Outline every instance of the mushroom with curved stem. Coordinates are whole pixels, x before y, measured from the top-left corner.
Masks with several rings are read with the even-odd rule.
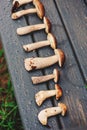
[[[54,116],[60,114],[63,116],[66,114],[67,110],[67,106],[63,103],[58,103],[58,106],[56,107],[47,108],[39,112],[41,113],[38,114],[38,118],[41,124],[43,125],[47,125],[48,118],[52,116]]]
[[[46,33],[49,33],[51,28],[51,24],[48,18],[46,17],[43,18],[44,23],[43,24],[39,24],[33,25],[22,27],[17,29],[17,34],[20,35],[24,35],[38,30],[45,29]]]
[[[48,81],[52,79],[54,79],[54,82],[57,83],[59,79],[59,73],[58,69],[54,69],[53,72],[53,74],[51,74],[43,76],[33,77],[31,78],[34,85],[35,84],[36,84]]]
[[[57,61],[60,67],[62,67],[64,63],[65,59],[65,57],[64,52],[60,49],[55,49],[54,51],[55,55],[47,57],[42,58],[44,57],[40,57],[32,58],[34,57],[30,58],[26,58],[24,61],[24,65],[26,70],[29,71],[37,69],[41,69],[47,67],[48,67],[56,63]]]
[[[18,9],[17,8],[25,4],[33,2],[33,5],[36,1],[40,1],[38,0],[13,0],[12,12],[15,12],[13,11]]]
[[[57,41],[54,35],[50,33],[48,33],[47,38],[47,40],[38,42],[25,45],[23,45],[23,49],[27,52],[29,52],[36,49],[46,46],[49,46],[50,45],[52,49],[56,49],[57,43]]]
[[[61,97],[63,92],[61,88],[58,84],[55,84],[55,90],[51,90],[39,91],[39,92],[35,94],[35,99],[38,106],[41,106],[42,104],[46,99],[56,95],[56,100],[57,100]]]
[[[45,12],[44,7],[42,3],[41,2],[37,0],[34,5],[35,5],[35,8],[23,10],[13,13],[12,12],[12,17],[11,15],[12,19],[17,19],[24,15],[28,14],[37,13],[37,14],[41,20],[44,16],[45,14]]]

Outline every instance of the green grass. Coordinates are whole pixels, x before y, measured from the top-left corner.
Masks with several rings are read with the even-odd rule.
[[[85,86],[86,90],[87,88],[87,83]]]
[[[0,43],[0,130],[23,130],[23,128],[20,117],[17,104],[14,96],[14,92],[12,84],[10,78],[6,64],[6,62],[4,56],[4,49],[3,51],[2,47]]]
[[[0,51],[0,56],[1,58],[4,52],[4,50],[2,48]]]

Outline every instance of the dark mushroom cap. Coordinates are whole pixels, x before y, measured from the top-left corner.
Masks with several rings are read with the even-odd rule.
[[[34,3],[35,6],[37,11],[37,14],[40,18],[41,20],[43,18],[45,14],[45,10],[43,5],[39,0],[35,0]]]
[[[57,84],[55,84],[56,96],[56,100],[57,100],[62,96],[63,92],[61,87]]]
[[[60,73],[59,73],[58,69],[54,69],[53,72],[54,76],[55,74],[54,82],[57,83],[58,82]]]
[[[51,47],[54,49],[56,49],[57,45],[57,41],[54,35],[50,33],[49,32],[47,38],[50,43]]]
[[[19,7],[20,3],[20,1],[21,0],[13,0],[12,6],[13,4],[14,6],[17,1],[19,4],[16,6]]]
[[[46,27],[45,29],[46,33],[49,33],[51,29],[51,24],[48,18],[46,17],[44,17],[43,21],[44,19],[44,23]]]
[[[17,11],[17,9],[20,5],[18,1],[14,0],[16,1],[13,1],[13,4],[11,12],[13,13]]]
[[[55,49],[54,52],[56,56],[57,54],[58,58],[58,62],[60,67],[62,67],[65,61],[65,56],[64,52],[60,49]]]
[[[66,113],[67,111],[67,106],[63,103],[58,103],[58,108],[59,106],[62,110],[62,113],[61,113],[63,117]]]

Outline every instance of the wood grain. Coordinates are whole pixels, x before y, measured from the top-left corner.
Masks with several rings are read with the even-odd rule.
[[[71,46],[73,49],[74,54],[78,63],[79,68],[83,76],[86,83],[87,83],[87,59],[86,61],[87,57],[87,7],[84,3],[84,1],[80,0],[75,1],[75,0],[72,1],[66,0],[63,2],[63,0],[55,0],[59,11],[64,25],[65,25],[65,29],[66,29],[68,36],[69,37]]]
[[[22,46],[27,44],[28,43],[36,42],[46,40],[47,38],[46,32],[42,30],[37,32],[33,32],[32,34],[24,36],[17,36],[16,31],[17,28],[19,27],[41,23],[44,23],[36,16],[38,15],[33,14],[22,18],[16,21],[13,21],[10,16],[11,6],[12,8],[12,3],[9,1],[2,0],[4,1],[0,3],[0,32],[5,52],[8,65],[12,80],[17,101],[25,130],[48,130],[49,128],[42,126],[39,122],[37,118],[37,115],[39,111],[45,108],[53,106],[56,106],[58,102],[63,102],[67,105],[68,109],[67,115],[64,117],[59,116],[53,117],[48,120],[48,124],[52,127],[49,129],[53,130],[53,129],[57,130],[61,129],[65,130],[70,129],[68,130],[76,129],[83,126],[86,126],[87,122],[87,92],[85,88],[84,79],[84,77],[86,81],[87,72],[86,68],[87,64],[86,59],[87,59],[86,50],[87,46],[86,45],[87,39],[86,35],[87,33],[85,16],[86,14],[86,6],[81,0],[77,0],[77,5],[75,0],[72,1],[66,0],[63,3],[63,0],[50,0],[50,5],[48,1],[41,0],[41,1],[44,5],[46,11],[46,15],[50,20],[52,24],[52,32],[55,36],[58,42],[57,47],[61,49],[65,52],[66,57],[66,61],[63,67],[64,68],[59,68],[57,64],[45,69],[31,72],[29,73],[25,70],[23,62],[25,58],[29,58],[39,56],[43,56],[44,57],[54,55],[54,53],[52,49],[48,46],[29,53],[25,53],[22,47]],[[36,76],[48,74],[52,73],[54,68],[58,68],[60,71],[60,79],[59,83],[63,90],[63,97],[57,102],[56,103],[55,98],[48,99],[40,108],[35,104],[34,97],[35,93],[41,90],[54,89],[54,83],[53,81],[49,81],[49,82],[37,85],[33,85],[31,80],[31,76]],[[32,4],[28,4],[25,8],[29,8],[32,7]],[[22,9],[21,7],[20,10]],[[83,129],[82,127],[81,130]]]

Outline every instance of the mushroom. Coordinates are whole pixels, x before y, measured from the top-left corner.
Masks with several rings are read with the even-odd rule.
[[[31,78],[34,85],[35,84],[36,84],[48,81],[49,80],[54,79],[54,82],[57,83],[59,79],[59,73],[58,69],[54,69],[53,72],[53,74],[51,74],[43,76],[33,77]]]
[[[41,2],[37,0],[35,3],[35,8],[23,10],[13,13],[12,12],[12,17],[11,15],[12,19],[17,19],[24,15],[33,13],[37,13],[37,14],[40,18],[41,19],[44,17],[45,13],[44,7],[42,3]]]
[[[29,52],[36,49],[46,46],[49,46],[50,45],[52,49],[56,49],[57,43],[56,39],[53,34],[49,33],[48,32],[47,40],[38,42],[25,45],[23,45],[23,49],[27,52]]]
[[[13,11],[18,9],[17,8],[25,4],[33,2],[33,5],[36,1],[40,1],[38,0],[13,0],[13,3],[12,12],[15,12]]]
[[[65,57],[64,52],[60,49],[55,49],[54,51],[55,55],[43,58],[44,57],[39,57],[33,58],[35,57],[30,58],[26,58],[24,61],[24,65],[26,70],[29,71],[37,69],[41,69],[47,67],[48,67],[56,63],[57,61],[60,67],[62,67],[64,63],[65,59]]]
[[[46,99],[56,95],[56,100],[57,100],[61,97],[63,92],[62,91],[61,87],[57,84],[55,84],[55,90],[51,90],[39,91],[39,92],[35,94],[35,99],[38,106],[41,106],[42,104]]]
[[[45,29],[46,33],[49,33],[51,28],[51,24],[48,18],[46,17],[43,18],[44,23],[43,24],[39,24],[33,25],[22,27],[17,29],[17,34],[20,35],[24,35],[29,33],[35,31],[43,29]]]
[[[38,118],[41,124],[43,125],[47,125],[47,121],[49,117],[54,116],[58,114],[61,114],[63,117],[65,115],[67,110],[67,106],[63,103],[58,103],[58,106],[56,107],[47,108],[39,112],[41,113],[38,114]]]

